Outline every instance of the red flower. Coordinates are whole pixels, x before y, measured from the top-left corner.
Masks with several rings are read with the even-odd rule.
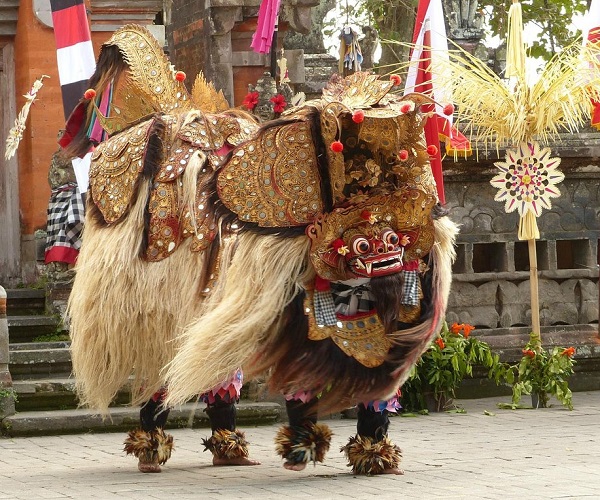
[[[443,109],[443,113],[448,116],[452,115],[454,113],[454,109],[455,109],[453,104],[449,103],[450,104],[446,104]]]
[[[572,357],[573,356],[575,352],[575,348],[574,347],[571,347],[564,349],[562,353],[560,354],[565,355],[568,357]]]
[[[355,110],[352,114],[352,120],[356,123],[360,123],[364,121],[364,112],[361,110]]]
[[[408,158],[409,154],[407,150],[400,150],[398,154],[398,159],[399,157],[400,161],[406,161]]]
[[[438,150],[437,146],[433,145],[429,145],[427,148],[427,151],[428,155],[433,156],[437,154]]]
[[[182,71],[177,71],[175,74],[175,80],[179,82],[183,82],[186,78],[186,73]]]
[[[344,241],[340,238],[339,238],[335,240],[334,240],[331,245],[333,249],[337,251],[340,248],[345,245]]]
[[[260,94],[256,91],[254,92],[250,92],[246,95],[242,104],[244,106],[249,110],[251,110],[255,108],[258,103],[259,95]]]
[[[440,337],[436,339],[435,342],[439,347],[442,351],[445,347],[445,344],[443,339]]]
[[[402,78],[398,75],[396,74],[392,74],[390,77],[390,81],[392,82],[394,86],[398,86],[401,84],[402,80]]]
[[[459,335],[464,325],[463,324],[453,323],[450,329],[451,332],[456,335]]]
[[[527,357],[534,358],[535,356],[535,352],[529,349],[523,349],[522,352],[524,356],[529,356]]]
[[[92,99],[96,97],[96,91],[92,88],[85,90],[84,97],[86,99]]]
[[[330,147],[332,151],[337,153],[342,152],[344,148],[343,144],[339,141],[335,141],[331,143]]]
[[[471,331],[475,329],[475,327],[469,324],[463,324],[463,334],[465,338],[468,338],[470,335]]]
[[[280,113],[284,111],[286,106],[287,106],[287,103],[284,96],[280,94],[278,94],[271,98],[270,97],[270,101],[274,103],[273,109],[275,113]]]

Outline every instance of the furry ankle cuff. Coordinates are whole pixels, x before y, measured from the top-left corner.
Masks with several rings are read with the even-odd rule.
[[[223,459],[248,458],[248,443],[245,438],[245,434],[239,430],[232,431],[225,429],[219,429],[214,431],[213,435],[207,439],[203,439],[202,443],[205,447],[204,451],[208,450],[212,453],[214,457]]]
[[[323,462],[326,453],[329,449],[332,433],[329,427],[324,424],[316,424],[309,422],[301,426],[283,426],[278,432],[275,438],[276,448],[276,452],[288,462],[292,464],[314,462]]]
[[[352,473],[359,475],[371,475],[382,474],[386,470],[398,468],[401,460],[401,449],[396,445],[385,435],[382,439],[378,441],[368,437],[362,437],[358,435],[350,438],[348,444],[342,447],[340,451],[344,452],[348,461],[348,466],[352,467]]]
[[[128,455],[132,454],[136,457],[148,463],[156,462],[162,465],[170,458],[173,447],[173,436],[165,433],[161,427],[153,431],[147,432],[140,429],[136,430],[130,431],[124,442],[124,450]]]

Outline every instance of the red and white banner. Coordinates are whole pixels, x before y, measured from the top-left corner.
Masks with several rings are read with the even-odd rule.
[[[452,102],[451,96],[446,88],[439,84],[439,58],[448,59],[448,49],[442,4],[440,0],[419,0],[417,15],[413,37],[413,47],[410,59],[410,64],[405,85],[405,94],[413,92],[420,92],[429,95],[436,101],[435,105],[423,106],[425,112],[434,111],[435,115],[426,122],[424,130],[428,145],[435,145],[438,152],[430,157],[431,168],[437,185],[438,197],[441,204],[445,203],[441,157],[439,150],[440,139],[446,143],[446,153],[471,155],[471,147],[468,139],[453,126],[452,117],[444,114],[443,109],[445,105]]]
[[[95,69],[95,60],[84,0],[50,0],[57,51],[58,70],[62,93],[65,119],[67,119],[87,89],[88,81]]]
[[[600,50],[600,0],[592,0],[590,6],[589,10],[585,19],[585,23],[583,29],[583,46],[587,45],[588,43],[597,45],[599,52]],[[592,101],[591,120],[591,125],[600,130],[600,102],[596,101]],[[600,55],[599,57],[599,64],[600,62]]]

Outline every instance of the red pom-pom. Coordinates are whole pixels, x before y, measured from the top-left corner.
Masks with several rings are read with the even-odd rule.
[[[352,114],[352,119],[356,124],[360,123],[364,121],[364,112],[361,110],[355,110]]]
[[[437,154],[438,150],[437,146],[433,145],[429,145],[427,148],[427,152],[429,156],[433,156]]]
[[[408,158],[409,154],[407,150],[400,150],[398,154],[398,158],[402,161],[406,161]]]
[[[85,91],[84,96],[85,99],[92,99],[96,97],[96,92],[94,89],[90,88]]]
[[[182,82],[186,79],[186,75],[185,72],[181,71],[177,71],[175,74],[175,79],[180,82]]]
[[[334,240],[331,245],[333,249],[337,251],[339,249],[346,244],[344,242],[341,238],[337,238],[339,239]]]
[[[401,113],[405,114],[411,111],[412,109],[412,108],[411,104],[407,103],[405,103],[401,105],[400,108]]]
[[[337,153],[342,152],[344,148],[343,144],[339,141],[335,141],[331,143],[330,147],[332,151]]]
[[[453,104],[449,103],[450,104],[446,104],[443,109],[443,113],[448,116],[452,115],[454,113],[454,109],[455,109]]]
[[[401,84],[402,80],[400,76],[396,74],[392,74],[390,77],[390,81],[392,82],[394,86],[398,86]]]
[[[367,210],[363,210],[360,215],[362,219],[367,220],[368,220],[371,218],[372,214],[371,212]]]

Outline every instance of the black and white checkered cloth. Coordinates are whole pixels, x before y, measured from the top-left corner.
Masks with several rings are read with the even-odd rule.
[[[374,298],[371,292],[369,281],[360,280],[330,282],[330,290],[324,291],[315,291],[313,299],[317,324],[331,326],[337,323],[337,314],[344,316],[353,316],[357,314],[372,311],[375,307]],[[403,273],[402,304],[412,306],[417,306],[420,300],[419,293],[419,281],[418,270],[413,271],[400,271]]]
[[[401,271],[403,274],[403,281],[402,298],[401,303],[405,305],[416,306],[418,305],[420,300],[419,295],[419,283],[418,270],[412,271]]]
[[[370,285],[368,281],[362,283],[356,284],[356,279],[349,282],[332,282],[330,286],[335,306],[336,313],[346,316],[352,316],[357,314],[372,311],[375,307],[374,299],[370,289]]]
[[[325,291],[314,291],[313,300],[315,312],[315,319],[318,325],[331,326],[335,325],[337,322],[336,312],[333,297],[330,290]]]
[[[72,255],[81,248],[81,232],[83,227],[84,213],[84,205],[81,193],[75,183],[68,183],[52,191],[47,212],[47,232],[45,249],[46,253],[46,263],[54,261],[63,261],[71,263],[68,259],[60,259],[64,255]],[[53,254],[58,258],[52,258]]]

